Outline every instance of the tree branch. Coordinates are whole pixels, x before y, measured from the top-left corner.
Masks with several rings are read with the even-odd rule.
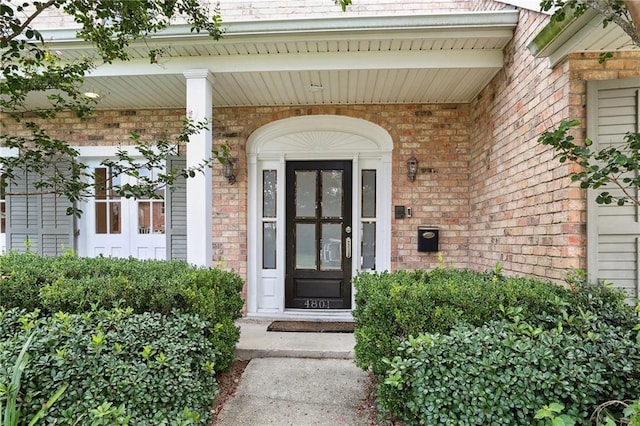
[[[640,35],[640,3],[636,0],[625,0],[624,2],[629,12],[632,21],[636,31],[636,35]]]
[[[632,41],[636,46],[640,45],[640,35],[637,29],[632,10],[628,8],[628,3],[636,3],[638,0],[628,1],[624,1],[631,16],[626,16],[622,13],[613,9],[605,3],[602,3],[598,0],[588,2],[588,5],[611,21],[618,25],[625,33],[631,37]]]
[[[5,37],[5,41],[10,41],[21,35],[24,31],[36,17],[40,15],[44,10],[50,7],[55,4],[59,0],[49,0],[39,8],[37,6],[35,12],[28,17],[25,22],[12,33]]]

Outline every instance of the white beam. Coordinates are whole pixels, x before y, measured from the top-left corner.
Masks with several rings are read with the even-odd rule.
[[[240,55],[214,58],[194,57],[173,58],[161,65],[148,63],[148,58],[126,62],[102,65],[90,73],[89,77],[117,76],[181,74],[190,69],[211,69],[215,67],[216,73],[235,72],[264,72],[287,71],[331,70],[376,69],[438,69],[467,68],[472,69],[501,68],[503,64],[503,55],[501,50],[448,50],[426,51],[384,52],[352,52],[263,55]]]
[[[206,167],[203,173],[199,173],[194,177],[187,179],[186,191],[187,199],[187,261],[193,265],[204,266],[211,266],[212,262],[212,177],[211,168]],[[187,167],[193,167],[212,156],[212,120],[213,78],[208,69],[191,69],[184,72],[186,80],[186,103],[187,115],[197,122],[205,120],[210,124],[206,129],[190,136],[187,146]]]

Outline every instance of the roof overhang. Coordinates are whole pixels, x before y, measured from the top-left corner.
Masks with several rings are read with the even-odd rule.
[[[538,34],[527,47],[536,58],[549,58],[550,66],[554,66],[569,54],[576,52],[596,52],[619,51],[637,49],[633,44],[630,37],[618,26],[612,23],[605,28],[603,24],[603,16],[596,11],[589,8],[581,15],[577,16],[568,8],[565,20],[560,22],[550,21]]]
[[[145,41],[130,46],[130,61],[101,65],[86,77],[85,88],[103,95],[99,108],[162,108],[185,107],[185,83],[183,72],[189,69],[209,69],[214,77],[214,106],[398,103],[469,103],[503,66],[503,49],[511,38],[518,21],[518,11],[512,10],[487,12],[379,17],[349,17],[268,21],[228,22],[223,40],[215,41],[204,34],[193,34],[186,25],[175,25]],[[95,53],[92,46],[78,39],[73,28],[41,31],[51,50],[58,50],[68,60]],[[161,48],[165,53],[157,63],[151,64],[147,56],[149,48]]]

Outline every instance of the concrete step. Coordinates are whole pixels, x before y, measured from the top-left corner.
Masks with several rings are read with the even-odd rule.
[[[355,340],[353,333],[313,333],[291,332],[271,332],[266,330],[271,320],[260,320],[243,318],[236,322],[242,331],[236,350],[237,359],[250,360],[256,358],[319,358],[342,359],[353,359]]]

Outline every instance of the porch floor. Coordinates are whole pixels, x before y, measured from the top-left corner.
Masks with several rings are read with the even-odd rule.
[[[283,358],[316,358],[353,359],[355,340],[353,333],[315,333],[293,332],[272,332],[267,330],[270,320],[242,318],[235,322],[241,328],[241,336],[236,348],[236,355],[238,359],[247,360],[272,357]]]

